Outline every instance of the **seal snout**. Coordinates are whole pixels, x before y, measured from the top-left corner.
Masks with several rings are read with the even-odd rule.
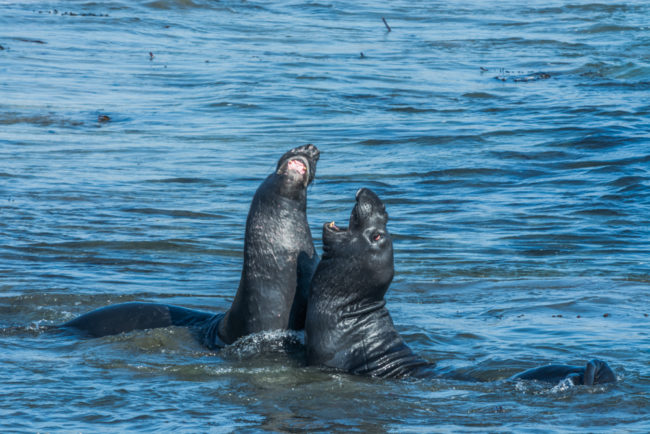
[[[304,145],[294,148],[288,152],[285,156],[302,156],[309,160],[313,165],[318,161],[320,156],[320,152],[316,146],[312,144],[307,144],[309,145]]]
[[[361,201],[370,203],[374,206],[378,206],[383,207],[383,203],[376,193],[369,189],[362,186],[355,194],[355,198],[357,202]]]
[[[307,144],[309,145],[304,145],[294,149],[297,153],[302,153],[308,156],[309,158],[315,160],[313,161],[318,161],[320,154],[320,152],[316,146],[312,144]]]
[[[306,156],[301,154],[293,155],[288,158],[283,165],[283,171],[293,180],[306,186],[313,178],[312,164]]]
[[[375,225],[385,225],[388,219],[384,204],[378,196],[371,190],[367,188],[360,188],[356,194],[356,203],[351,215],[350,226],[353,227]]]

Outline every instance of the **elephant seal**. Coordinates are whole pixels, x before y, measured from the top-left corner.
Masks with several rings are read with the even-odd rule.
[[[429,377],[442,376],[464,380],[469,378],[459,374],[437,373],[433,364],[425,361],[412,352],[397,331],[386,307],[384,297],[394,275],[393,250],[391,237],[386,227],[388,215],[380,198],[369,189],[363,188],[356,193],[356,203],[351,213],[348,228],[340,228],[333,222],[323,225],[323,255],[313,277],[309,295],[305,331],[308,364],[358,374],[380,377]],[[585,368],[563,365],[552,365],[531,369],[514,377],[518,379],[554,382],[569,378],[576,384],[589,385],[616,381],[616,377],[605,362],[593,359]]]
[[[307,145],[290,150],[281,157],[273,174],[269,175],[255,193],[247,219],[244,252],[244,264],[239,287],[231,307],[219,325],[218,334],[224,342],[231,343],[242,336],[266,330],[289,329],[299,330],[304,328],[307,298],[310,283],[318,261],[306,215],[307,199],[306,189],[314,179],[319,152],[315,146]]]
[[[215,314],[156,303],[126,303],[109,306],[92,311],[62,325],[63,328],[72,329],[97,337],[140,329],[163,327],[174,325],[191,327],[197,332],[199,340],[210,348],[217,348],[232,343],[242,336],[267,330],[303,328],[306,312],[307,295],[311,278],[318,262],[306,215],[307,187],[313,181],[320,152],[314,145],[304,145],[286,152],[279,160],[275,171],[266,178],[254,195],[247,218],[244,248],[244,261],[240,283],[232,305],[226,313]]]
[[[384,205],[376,194],[369,189],[361,188],[356,195],[356,203],[351,213],[348,228],[340,228],[333,222],[323,225],[323,254],[312,280],[308,302],[305,335],[308,364],[321,366],[350,373],[382,377],[398,377],[410,375],[428,368],[429,364],[414,354],[396,330],[385,304],[384,296],[393,278],[394,273],[392,239],[386,227],[388,217]]]

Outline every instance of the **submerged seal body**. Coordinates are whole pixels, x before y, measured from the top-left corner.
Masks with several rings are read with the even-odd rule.
[[[515,375],[511,380],[534,380],[546,382],[555,383],[568,379],[575,385],[584,385],[591,386],[595,384],[614,383],[617,381],[615,374],[606,362],[597,359],[593,359],[587,363],[585,367],[566,365],[550,365],[534,368]]]
[[[77,330],[96,337],[139,329],[163,327],[174,325],[191,327],[198,331],[198,339],[208,347],[217,347],[232,343],[242,336],[267,330],[303,328],[309,284],[318,261],[306,216],[307,188],[314,178],[320,151],[312,144],[291,149],[280,158],[275,171],[266,178],[257,190],[252,201],[247,219],[244,249],[244,261],[240,283],[233,303],[226,313],[214,314],[157,303],[125,303],[97,309],[66,323],[62,327]]]
[[[384,296],[392,280],[394,273],[392,240],[386,226],[388,217],[383,203],[373,191],[364,188],[357,192],[355,205],[350,215],[349,228],[339,228],[333,222],[323,225],[323,256],[313,277],[309,297],[305,330],[308,364],[358,374],[380,377],[402,377],[406,376],[429,377],[437,376],[434,366],[415,355],[396,330],[385,304]],[[591,360],[585,368],[565,365],[552,365],[531,369],[516,375],[514,379],[557,382],[569,377],[574,384],[590,385],[617,381],[615,375],[606,363],[598,360]],[[446,377],[468,380],[465,375],[445,374]]]

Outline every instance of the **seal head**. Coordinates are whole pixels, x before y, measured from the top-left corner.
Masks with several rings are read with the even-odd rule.
[[[279,178],[278,185],[281,194],[286,197],[299,201],[301,196],[306,195],[305,189],[314,179],[316,171],[316,165],[320,154],[318,149],[313,145],[306,145],[292,149],[286,153],[279,159],[276,170],[276,174]]]
[[[350,305],[382,300],[393,278],[394,272],[392,240],[387,228],[388,215],[382,202],[374,192],[366,188],[362,188],[356,192],[356,203],[351,213],[348,227],[337,227],[334,221],[323,225],[323,260],[327,261],[323,268],[327,265],[355,269],[338,277],[346,281],[343,284],[328,288],[329,295],[345,300]]]

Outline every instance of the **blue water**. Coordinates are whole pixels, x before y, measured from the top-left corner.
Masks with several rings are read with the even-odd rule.
[[[287,2],[180,0],[88,2],[0,2],[0,385],[1,431],[393,431],[650,431],[650,4],[644,1],[444,2]],[[439,366],[470,373],[486,382],[422,381],[379,381],[324,372],[264,347],[278,340],[273,335],[253,336],[217,354],[201,348],[183,328],[160,329],[85,341],[44,330],[96,307],[131,300],[156,301],[215,311],[228,309],[240,278],[245,218],[254,191],[285,150],[310,142],[322,149],[316,180],[309,192],[308,215],[319,252],[322,222],[347,220],[358,187],[371,187],[385,200],[395,241],[396,278],[386,298],[396,326],[414,350]],[[574,387],[513,384],[503,380],[522,369],[552,362],[582,364],[595,357],[609,361],[621,381],[615,387]]]

